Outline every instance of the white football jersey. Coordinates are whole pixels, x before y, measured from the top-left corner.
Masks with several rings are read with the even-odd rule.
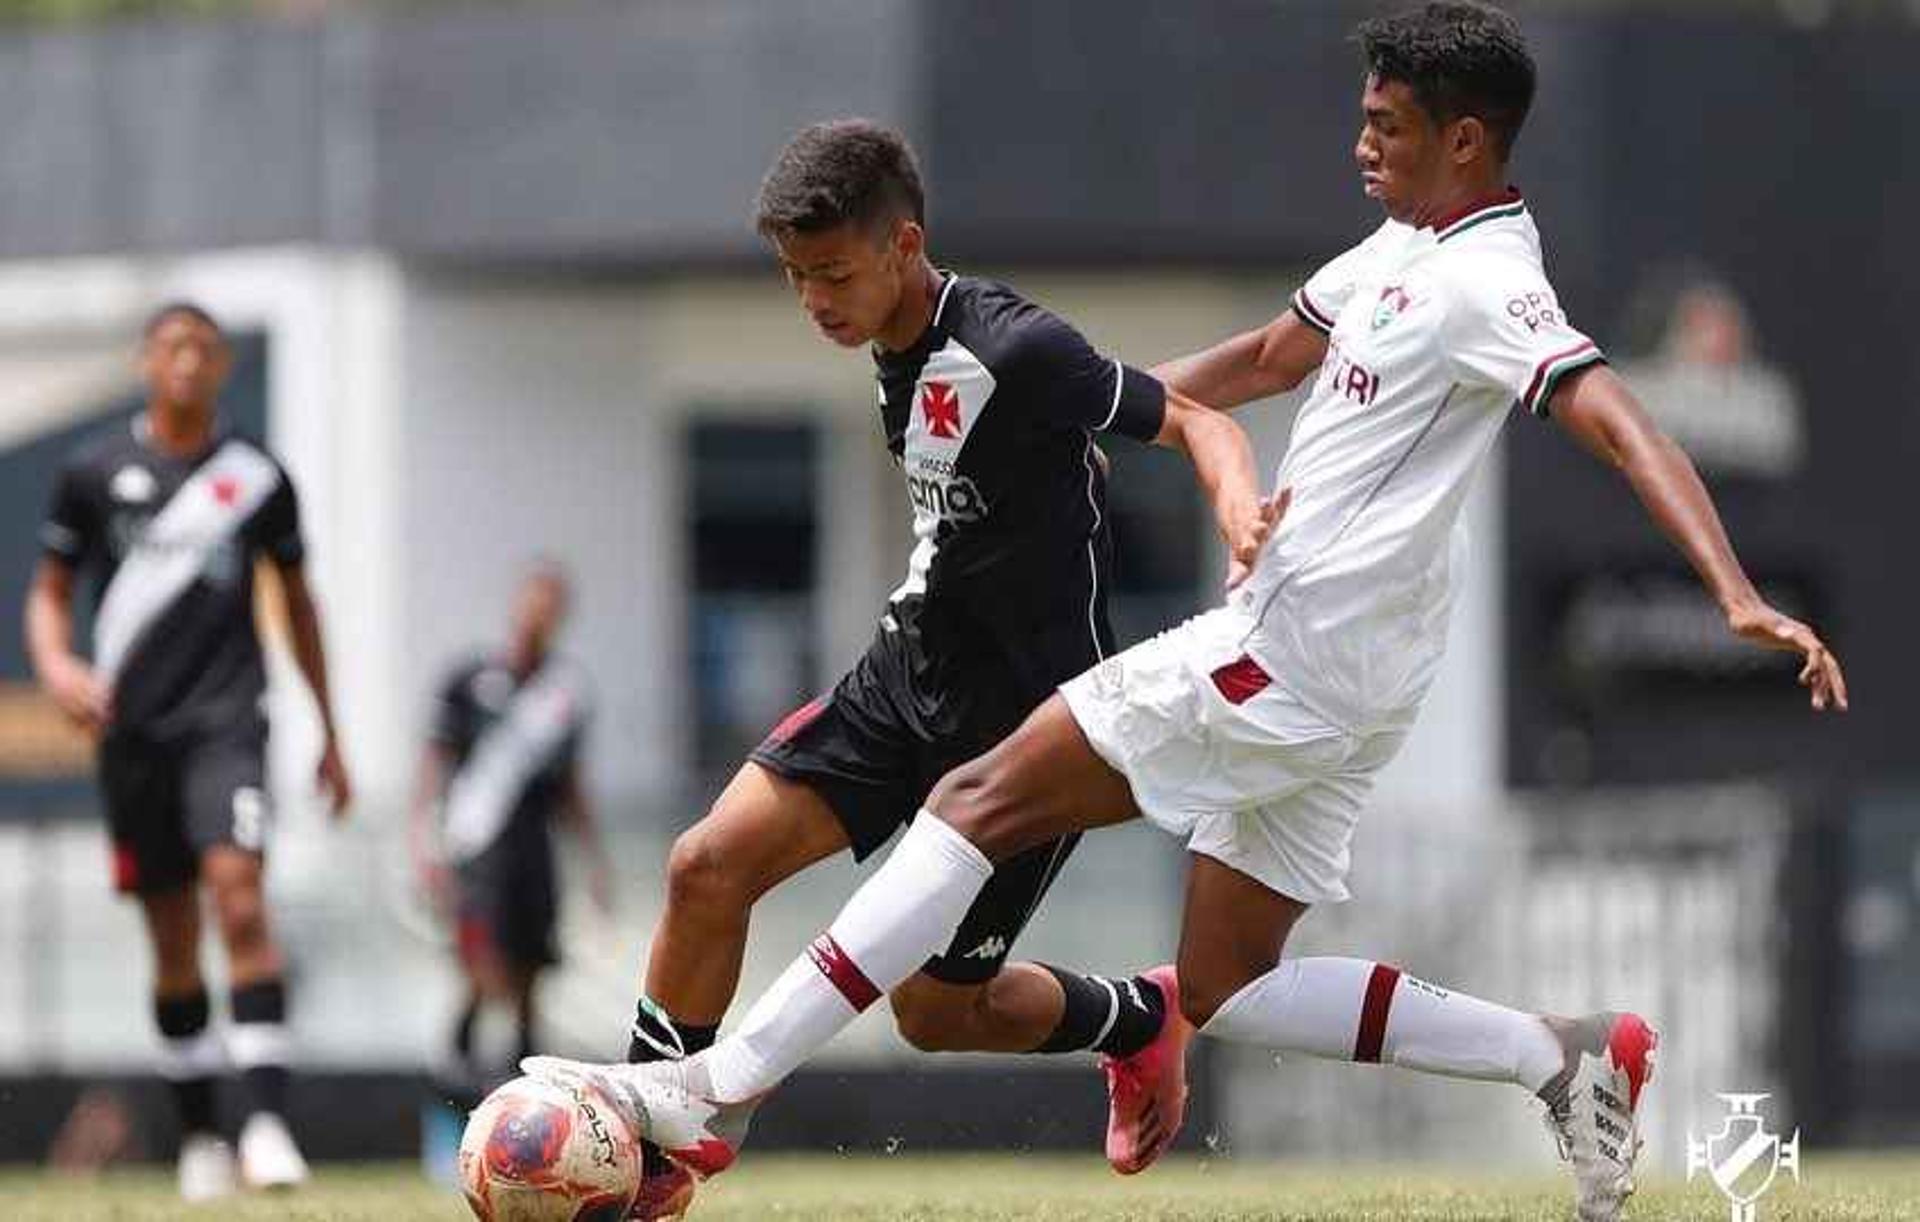
[[[1328,352],[1295,422],[1277,483],[1294,488],[1291,510],[1238,597],[1259,621],[1246,647],[1267,672],[1334,722],[1359,731],[1410,723],[1443,653],[1457,551],[1465,542],[1460,512],[1471,483],[1514,402],[1540,415],[1561,378],[1604,358],[1592,341],[1569,325],[1543,270],[1538,231],[1516,191],[1438,226],[1417,228],[1391,221],[1314,274],[1292,300],[1300,319],[1329,335]]]

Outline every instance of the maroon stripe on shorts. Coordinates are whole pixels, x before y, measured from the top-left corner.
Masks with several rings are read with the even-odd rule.
[[[808,948],[807,955],[819,971],[835,986],[856,1012],[863,1012],[880,998],[880,991],[851,959],[830,934],[821,934]]]
[[[821,714],[826,706],[826,697],[817,697],[791,712],[778,723],[769,734],[766,741],[775,744],[784,744]]]
[[[1359,1024],[1353,1060],[1369,1064],[1379,1062],[1393,996],[1401,975],[1399,969],[1383,964],[1375,964],[1368,985]]]
[[[1268,686],[1273,681],[1249,655],[1242,655],[1239,659],[1218,668],[1210,674],[1212,681],[1223,697],[1231,704],[1238,705],[1250,699]]]

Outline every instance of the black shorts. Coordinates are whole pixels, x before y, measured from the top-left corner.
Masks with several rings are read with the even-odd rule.
[[[555,866],[550,845],[544,850],[506,843],[491,848],[457,869],[457,937],[462,960],[471,964],[482,956],[493,954],[510,966],[539,969],[560,962],[556,937],[558,906]]]
[[[904,633],[884,630],[832,692],[789,715],[750,756],[753,761],[820,794],[844,826],[856,861],[871,855],[916,815],[934,783],[947,771],[986,752],[1013,731],[1039,703],[992,666],[951,667],[929,694],[924,663]],[[1000,864],[966,915],[948,949],[924,969],[937,980],[962,984],[984,982],[998,973],[1019,935],[1077,844],[1078,834],[1038,846]]]
[[[197,881],[201,854],[217,845],[230,845],[254,853],[264,853],[271,833],[272,813],[265,783],[266,726],[260,721],[241,728],[162,743],[109,737],[99,747],[98,766],[113,850],[114,884],[122,893],[145,894],[173,890]]]

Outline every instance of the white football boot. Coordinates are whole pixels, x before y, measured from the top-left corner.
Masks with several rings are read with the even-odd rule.
[[[1564,1048],[1566,1068],[1538,1092],[1547,1109],[1546,1121],[1563,1158],[1571,1164],[1576,1186],[1577,1217],[1582,1222],[1616,1222],[1635,1187],[1631,1174],[1641,1144],[1635,1116],[1643,1091],[1652,1078],[1658,1035],[1640,1016],[1630,1013],[1603,1012],[1574,1020],[1548,1019],[1548,1026]]]
[[[274,1189],[293,1188],[305,1183],[310,1177],[309,1167],[282,1119],[272,1112],[257,1112],[245,1122],[240,1135],[238,1147],[242,1178],[250,1187]]]
[[[216,1200],[232,1193],[236,1187],[235,1164],[233,1150],[223,1138],[212,1134],[196,1133],[183,1137],[178,1160],[178,1188],[182,1200],[189,1203],[201,1203]]]
[[[710,1098],[711,1090],[702,1057],[638,1064],[594,1064],[547,1056],[525,1058],[519,1066],[529,1076],[565,1084],[582,1083],[604,1096],[636,1136],[654,1142],[668,1157],[704,1179],[732,1166],[758,1100],[725,1104]]]

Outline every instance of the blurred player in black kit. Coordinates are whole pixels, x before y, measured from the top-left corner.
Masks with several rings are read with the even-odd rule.
[[[261,878],[274,817],[264,779],[265,670],[254,614],[255,561],[270,562],[283,592],[293,656],[315,699],[324,737],[317,778],[336,818],[343,817],[352,792],[334,727],[318,613],[306,582],[297,496],[285,470],[263,447],[222,427],[216,404],[233,362],[226,337],[210,313],[177,301],[157,309],[144,328],[140,366],[148,399],[143,413],[77,449],[60,474],[26,608],[29,653],[42,688],[97,741],[99,776],[112,840],[115,887],[140,899],[155,958],[154,1008],[163,1041],[161,1072],[171,1083],[183,1130],[178,1182],[183,1196],[194,1201],[222,1195],[235,1184],[234,1154],[220,1134],[213,1086],[229,1065],[240,1072],[246,1118],[238,1138],[238,1173],[253,1187],[287,1187],[305,1181],[308,1169],[284,1122],[288,1044],[282,957],[268,925]],[[228,959],[231,1025],[223,1040],[213,1028],[198,954],[203,893],[214,913]],[[94,586],[94,635],[89,659],[76,652],[72,616],[76,577]]]
[[[581,839],[590,866],[589,883],[603,909],[609,894],[608,877],[581,774],[580,755],[590,713],[590,691],[583,672],[552,648],[568,612],[571,587],[559,565],[542,560],[523,577],[516,594],[509,639],[503,652],[460,662],[441,685],[414,796],[413,843],[429,889],[454,918],[466,994],[452,1032],[446,1084],[470,1090],[487,1076],[474,1058],[474,1027],[484,1005],[495,1002],[512,1008],[517,1024],[519,1057],[534,1049],[537,977],[559,958],[554,938],[559,898],[558,871],[550,827],[563,822]]]

